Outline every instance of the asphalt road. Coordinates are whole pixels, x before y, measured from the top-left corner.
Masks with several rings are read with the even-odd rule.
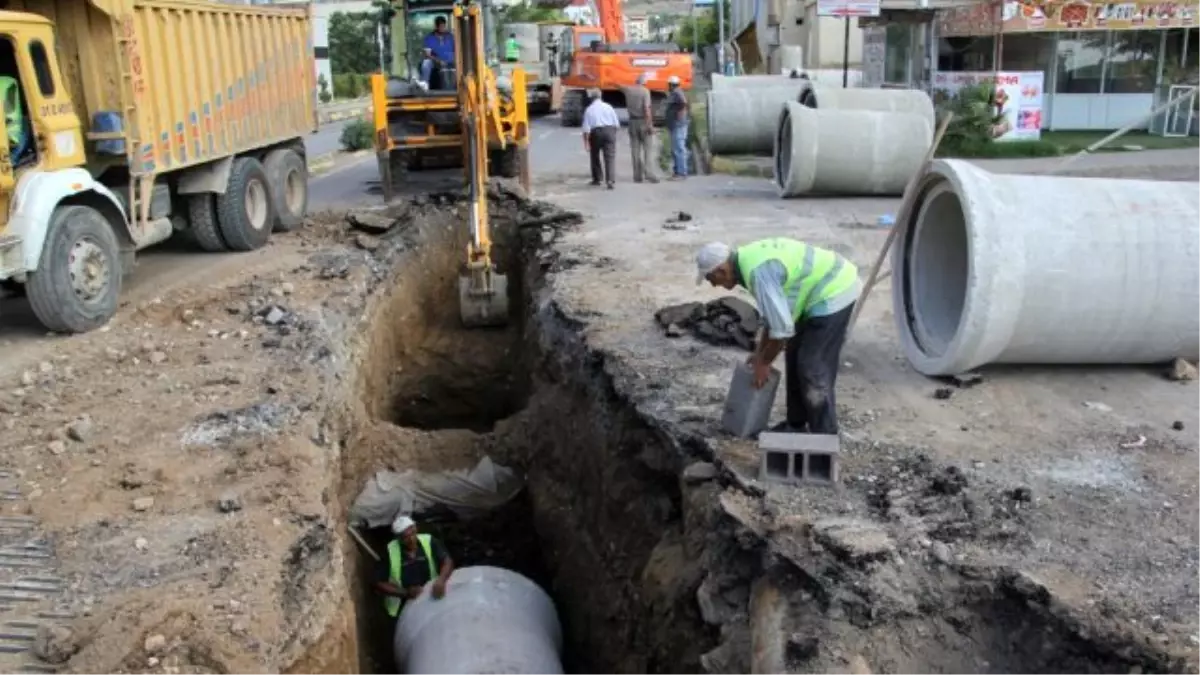
[[[310,158],[334,152],[340,150],[340,137],[343,129],[350,120],[344,120],[327,124],[319,128],[317,132],[304,138],[307,153]]]

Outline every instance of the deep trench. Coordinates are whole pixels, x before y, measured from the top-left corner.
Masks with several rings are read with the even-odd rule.
[[[724,503],[729,480],[681,481],[684,466],[707,456],[701,441],[651,422],[615,391],[603,358],[588,348],[576,325],[543,296],[542,276],[557,263],[544,256],[545,229],[515,234],[514,221],[531,215],[492,205],[500,236],[497,259],[509,278],[511,320],[506,330],[464,329],[459,322],[456,285],[463,240],[447,233],[461,232],[461,209],[444,208],[406,243],[402,259],[368,307],[354,389],[357,403],[344,426],[338,500],[345,510],[375,470],[466,468],[483,455],[525,473],[526,489],[504,507],[476,520],[458,521],[446,512],[419,514],[421,528],[443,540],[459,567],[484,564],[514,569],[540,585],[555,602],[563,630],[563,665],[566,672],[833,672],[857,650],[882,672],[1110,672],[1179,670],[1150,648],[1087,633],[1087,626],[1057,611],[1044,589],[1006,571],[975,578],[912,564],[905,592],[878,589],[898,580],[813,541],[793,550],[767,545],[735,502]],[[345,536],[347,598],[317,642],[290,672],[399,672],[392,660],[392,627],[373,588],[374,562]],[[895,485],[919,495],[923,517],[945,520],[945,532],[929,531],[930,537],[952,541],[982,524],[972,514],[981,509],[962,493],[937,488],[941,469],[932,464]],[[390,535],[384,527],[364,533],[372,547],[380,551]],[[869,502],[884,515],[899,506]],[[766,642],[760,640],[757,624],[770,627]]]

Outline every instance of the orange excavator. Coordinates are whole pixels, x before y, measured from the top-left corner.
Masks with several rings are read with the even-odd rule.
[[[562,126],[575,127],[581,125],[586,99],[586,88],[601,89],[603,100],[616,107],[625,107],[624,88],[634,85],[639,74],[646,73],[646,85],[651,92],[655,125],[665,122],[665,108],[668,78],[677,76],[684,91],[691,88],[693,76],[692,56],[671,43],[625,43],[623,16],[619,0],[589,0],[597,25],[575,25],[560,34],[559,71],[564,89],[560,115]]]

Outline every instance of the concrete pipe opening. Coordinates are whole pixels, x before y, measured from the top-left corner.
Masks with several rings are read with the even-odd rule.
[[[931,355],[943,355],[957,332],[962,319],[970,269],[970,254],[965,213],[957,195],[944,183],[932,188],[926,197],[916,220],[910,256],[912,291],[913,296],[911,326],[923,349]]]

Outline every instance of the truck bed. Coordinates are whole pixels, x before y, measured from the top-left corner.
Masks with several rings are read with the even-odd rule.
[[[84,105],[76,114],[93,139],[98,137],[95,123],[100,113],[116,114],[119,138],[124,141],[124,157],[132,174],[152,174],[180,169],[311,133],[317,126],[311,23],[309,8],[269,8],[192,0],[15,0],[9,9],[40,14],[57,23],[58,59],[74,99]]]

